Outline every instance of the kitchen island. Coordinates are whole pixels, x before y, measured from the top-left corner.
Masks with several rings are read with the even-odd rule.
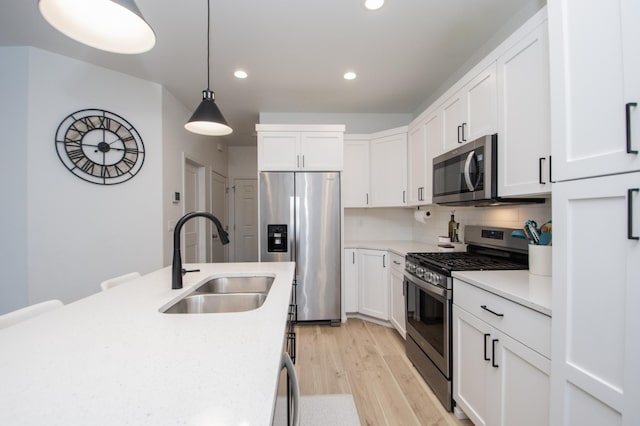
[[[184,275],[184,289],[171,290],[171,267],[165,268],[0,331],[0,424],[7,425],[190,425],[270,425],[273,416],[294,266],[294,262],[267,263],[187,264],[184,268],[202,270]],[[256,310],[234,313],[196,314],[164,314],[159,311],[182,297],[194,287],[212,277],[230,275],[268,275],[276,277],[264,304]]]

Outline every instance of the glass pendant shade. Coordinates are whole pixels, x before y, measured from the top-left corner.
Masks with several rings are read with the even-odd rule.
[[[231,134],[233,130],[227,123],[218,106],[216,105],[213,92],[207,89],[203,91],[203,99],[200,104],[184,127],[190,132],[210,136],[221,136]]]
[[[144,19],[134,0],[38,0],[38,7],[44,18],[56,29],[74,40],[95,48],[115,53],[134,54],[146,52],[154,47],[156,40],[155,32]]]

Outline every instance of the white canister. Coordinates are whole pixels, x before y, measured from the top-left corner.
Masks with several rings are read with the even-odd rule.
[[[535,275],[548,276],[552,276],[552,246],[544,245],[539,245],[529,244],[529,272]]]

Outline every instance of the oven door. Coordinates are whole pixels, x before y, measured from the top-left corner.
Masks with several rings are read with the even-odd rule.
[[[405,290],[406,320],[407,332],[446,378],[450,380],[451,308],[451,291],[431,284],[410,275],[405,275],[404,282]]]

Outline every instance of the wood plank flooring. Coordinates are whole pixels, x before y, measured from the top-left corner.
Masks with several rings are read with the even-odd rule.
[[[350,319],[339,327],[312,325],[297,325],[296,329],[298,346],[296,368],[302,395],[349,393],[353,395],[362,425],[388,426],[405,425],[473,425],[468,421],[460,421],[444,409],[405,355],[404,342],[396,330],[358,319]]]

